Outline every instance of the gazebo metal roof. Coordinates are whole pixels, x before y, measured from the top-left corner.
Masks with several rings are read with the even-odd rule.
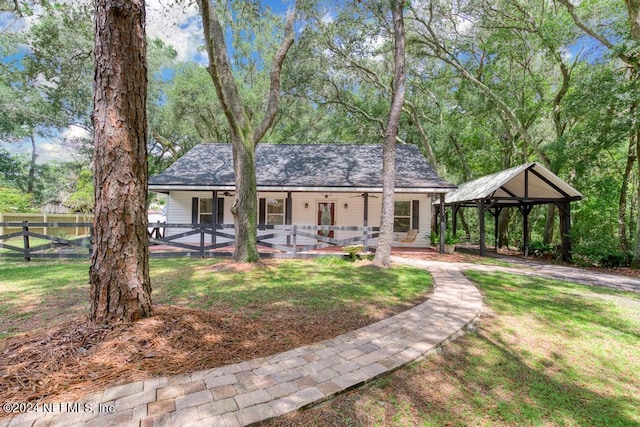
[[[485,223],[484,214],[489,211],[494,217],[496,245],[496,251],[498,244],[497,239],[498,219],[501,209],[515,207],[519,209],[523,217],[523,238],[526,256],[528,252],[528,217],[534,205],[555,204],[559,209],[563,260],[570,260],[571,244],[569,234],[570,226],[570,202],[581,200],[584,196],[542,165],[536,162],[532,162],[518,166],[459,185],[458,189],[446,194],[441,206],[450,206],[453,211],[453,230],[456,234],[457,210],[462,207],[476,207],[479,213],[480,239],[480,253],[484,256],[485,246]]]
[[[508,207],[522,205],[530,205],[552,203],[559,201],[576,201],[582,199],[582,195],[576,190],[542,165],[536,162],[532,162],[518,166],[459,185],[458,189],[445,195],[445,204],[450,205],[457,204],[461,206],[475,206],[477,202],[483,200],[494,206]]]

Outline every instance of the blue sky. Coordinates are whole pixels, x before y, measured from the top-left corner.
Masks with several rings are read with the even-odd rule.
[[[174,46],[177,52],[179,61],[191,61],[206,64],[208,60],[205,53],[199,50],[202,45],[202,33],[201,20],[195,2],[187,6],[169,6],[172,2],[165,0],[146,0],[147,14],[147,33],[149,37],[157,37]],[[37,138],[38,161],[43,162],[70,158],[70,151],[68,147],[64,148],[60,142],[66,137],[87,136],[82,129],[72,127],[66,130],[55,140],[48,138]],[[19,31],[27,27],[31,24],[30,18],[26,20],[16,20],[12,13],[0,13],[0,31]],[[263,0],[262,4],[276,12],[284,15],[293,4],[293,0]],[[21,143],[2,143],[2,147],[13,153],[30,154],[31,150],[31,144],[29,140]],[[76,2],[93,0],[73,0]]]

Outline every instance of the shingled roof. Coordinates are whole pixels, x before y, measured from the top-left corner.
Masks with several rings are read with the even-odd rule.
[[[256,170],[258,191],[365,191],[378,192],[382,190],[382,145],[318,144],[259,144],[256,149]],[[164,192],[174,190],[233,190],[235,182],[231,144],[202,144],[195,147],[160,174],[150,178],[149,190]],[[440,178],[416,146],[408,145],[396,145],[396,192],[446,192],[457,187]]]

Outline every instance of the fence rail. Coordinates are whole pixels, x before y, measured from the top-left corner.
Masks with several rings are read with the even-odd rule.
[[[1,229],[9,234],[0,234],[0,257],[21,257],[28,262],[33,258],[88,258],[92,252],[93,224],[86,222],[24,222],[0,222]],[[267,225],[259,227],[258,245],[263,248],[260,256],[281,258],[296,257],[310,257],[319,255],[310,252],[327,248],[361,244],[367,250],[369,240],[379,237],[379,227],[290,225]],[[234,224],[182,224],[150,223],[148,229],[150,257],[180,257],[184,256],[205,257],[231,257],[234,253],[230,250],[235,244]],[[329,236],[334,232],[350,231],[357,234],[350,237],[339,239]],[[85,229],[87,234],[68,237],[71,233],[58,232],[65,229]],[[56,229],[58,234],[53,235],[42,232],[34,232],[38,230]],[[306,244],[299,244],[298,238],[306,238]],[[172,234],[167,233],[171,228]],[[182,229],[186,231],[175,232]]]

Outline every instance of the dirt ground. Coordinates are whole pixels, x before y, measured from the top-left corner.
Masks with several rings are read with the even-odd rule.
[[[367,325],[407,309],[407,306],[380,309],[372,316],[364,316],[355,308],[349,312],[310,313],[300,309],[283,307],[273,310],[258,307],[238,313],[230,308],[215,311],[197,310],[174,306],[154,306],[154,317],[133,323],[110,326],[90,325],[82,315],[54,327],[12,337],[0,343],[0,386],[3,402],[31,402],[43,399],[50,401],[70,401],[99,390],[120,384],[161,376],[192,372],[274,354],[293,348],[330,338]],[[471,262],[479,260],[477,256],[461,254],[448,255],[403,253],[404,256],[452,262]],[[615,271],[638,277],[638,270]]]

